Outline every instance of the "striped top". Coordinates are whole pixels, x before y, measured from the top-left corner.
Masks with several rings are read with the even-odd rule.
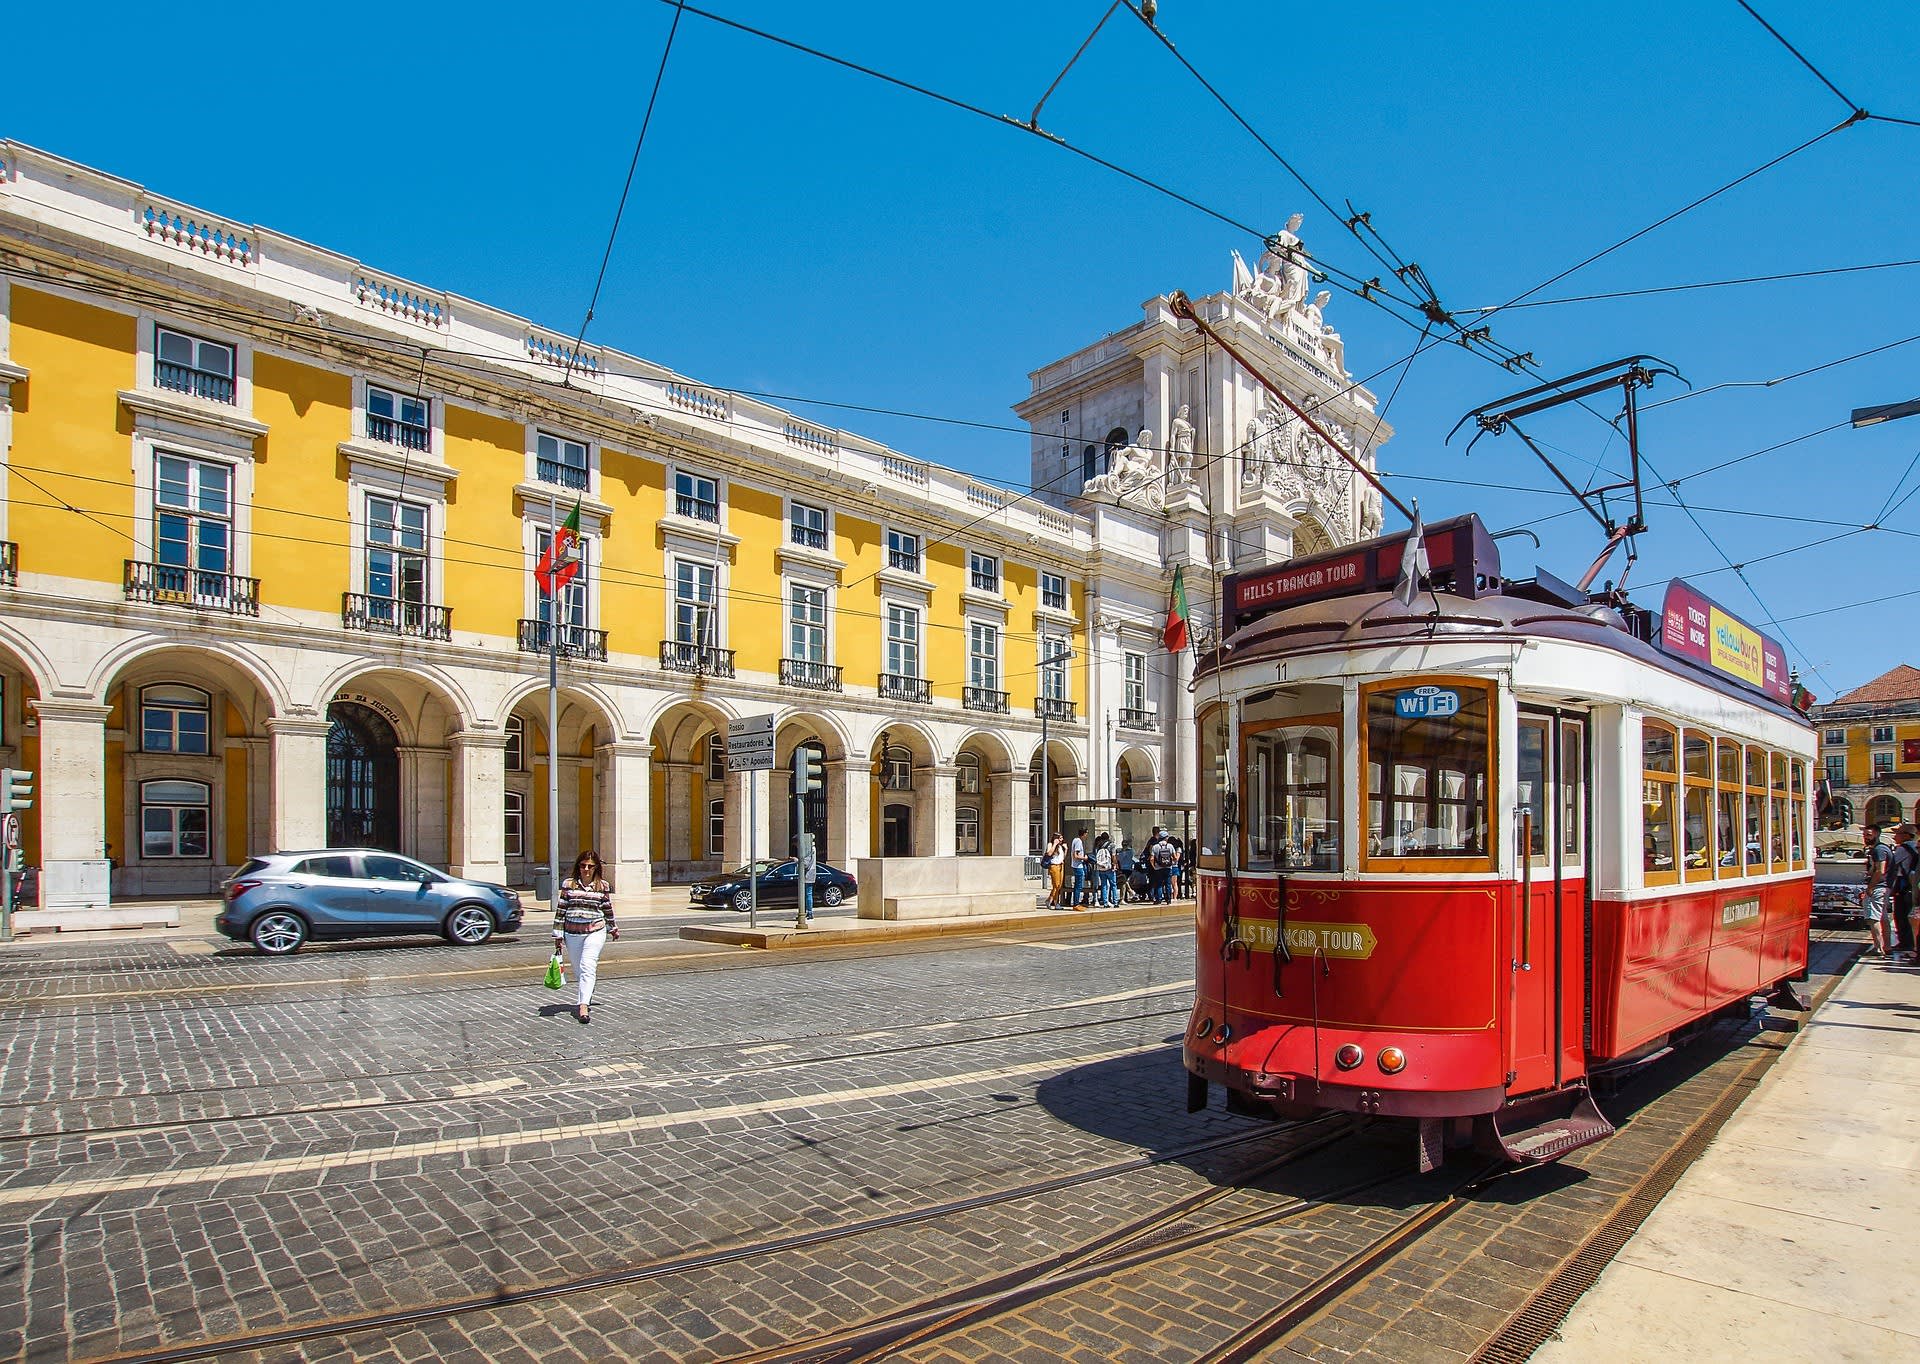
[[[571,931],[578,933],[614,925],[613,899],[610,886],[603,880],[584,886],[570,877],[562,880],[554,917],[553,931],[560,933],[571,927]]]

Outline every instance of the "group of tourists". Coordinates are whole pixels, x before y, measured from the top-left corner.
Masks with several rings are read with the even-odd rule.
[[[1863,904],[1872,938],[1873,951],[1883,957],[1904,956],[1909,963],[1920,964],[1920,916],[1915,913],[1915,895],[1920,886],[1920,843],[1916,842],[1916,825],[1903,822],[1893,827],[1891,848],[1880,842],[1881,825],[1868,824],[1863,828],[1863,841],[1868,859]]]
[[[1049,884],[1048,907],[1078,909],[1115,906],[1125,902],[1170,903],[1175,897],[1192,895],[1192,864],[1181,841],[1156,824],[1143,848],[1136,850],[1128,837],[1115,844],[1111,834],[1103,830],[1089,841],[1087,828],[1081,827],[1070,837],[1058,830],[1051,835],[1042,858]]]

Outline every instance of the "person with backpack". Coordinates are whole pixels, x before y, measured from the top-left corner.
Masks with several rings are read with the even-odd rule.
[[[1110,834],[1103,831],[1096,838],[1093,856],[1093,864],[1096,876],[1094,903],[1098,906],[1117,906],[1119,902],[1116,875],[1115,855]]]
[[[1139,899],[1135,884],[1137,859],[1130,838],[1123,838],[1116,857],[1116,861],[1121,899],[1129,902]]]
[[[1177,858],[1174,843],[1163,831],[1156,829],[1153,841],[1149,844],[1148,855],[1151,874],[1151,900],[1155,903],[1172,903],[1172,877]]]
[[[1875,954],[1884,957],[1890,953],[1886,921],[1891,890],[1885,883],[1885,874],[1891,851],[1879,841],[1880,825],[1868,824],[1861,830],[1867,863],[1861,907],[1867,920]]]
[[[1893,835],[1895,842],[1886,862],[1885,880],[1889,891],[1889,916],[1887,922],[1888,954],[1897,953],[1903,941],[1910,956],[1914,949],[1913,919],[1916,883],[1920,881],[1920,847],[1915,844],[1916,828],[1912,823],[1902,823],[1896,827]]]

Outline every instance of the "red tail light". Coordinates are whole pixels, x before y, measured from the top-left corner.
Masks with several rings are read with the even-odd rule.
[[[261,880],[253,879],[247,880],[238,880],[229,884],[225,895],[229,901],[235,900],[244,893],[262,884]]]

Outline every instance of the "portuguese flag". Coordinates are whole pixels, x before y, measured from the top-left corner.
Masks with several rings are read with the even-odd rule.
[[[580,562],[574,551],[580,538],[581,509],[578,499],[576,505],[557,532],[552,536],[548,547],[536,567],[536,579],[542,592],[553,597],[576,576],[580,568]]]
[[[1163,632],[1164,645],[1170,653],[1177,653],[1186,649],[1189,643],[1189,606],[1184,583],[1183,566],[1177,566],[1171,588],[1168,613]]]

